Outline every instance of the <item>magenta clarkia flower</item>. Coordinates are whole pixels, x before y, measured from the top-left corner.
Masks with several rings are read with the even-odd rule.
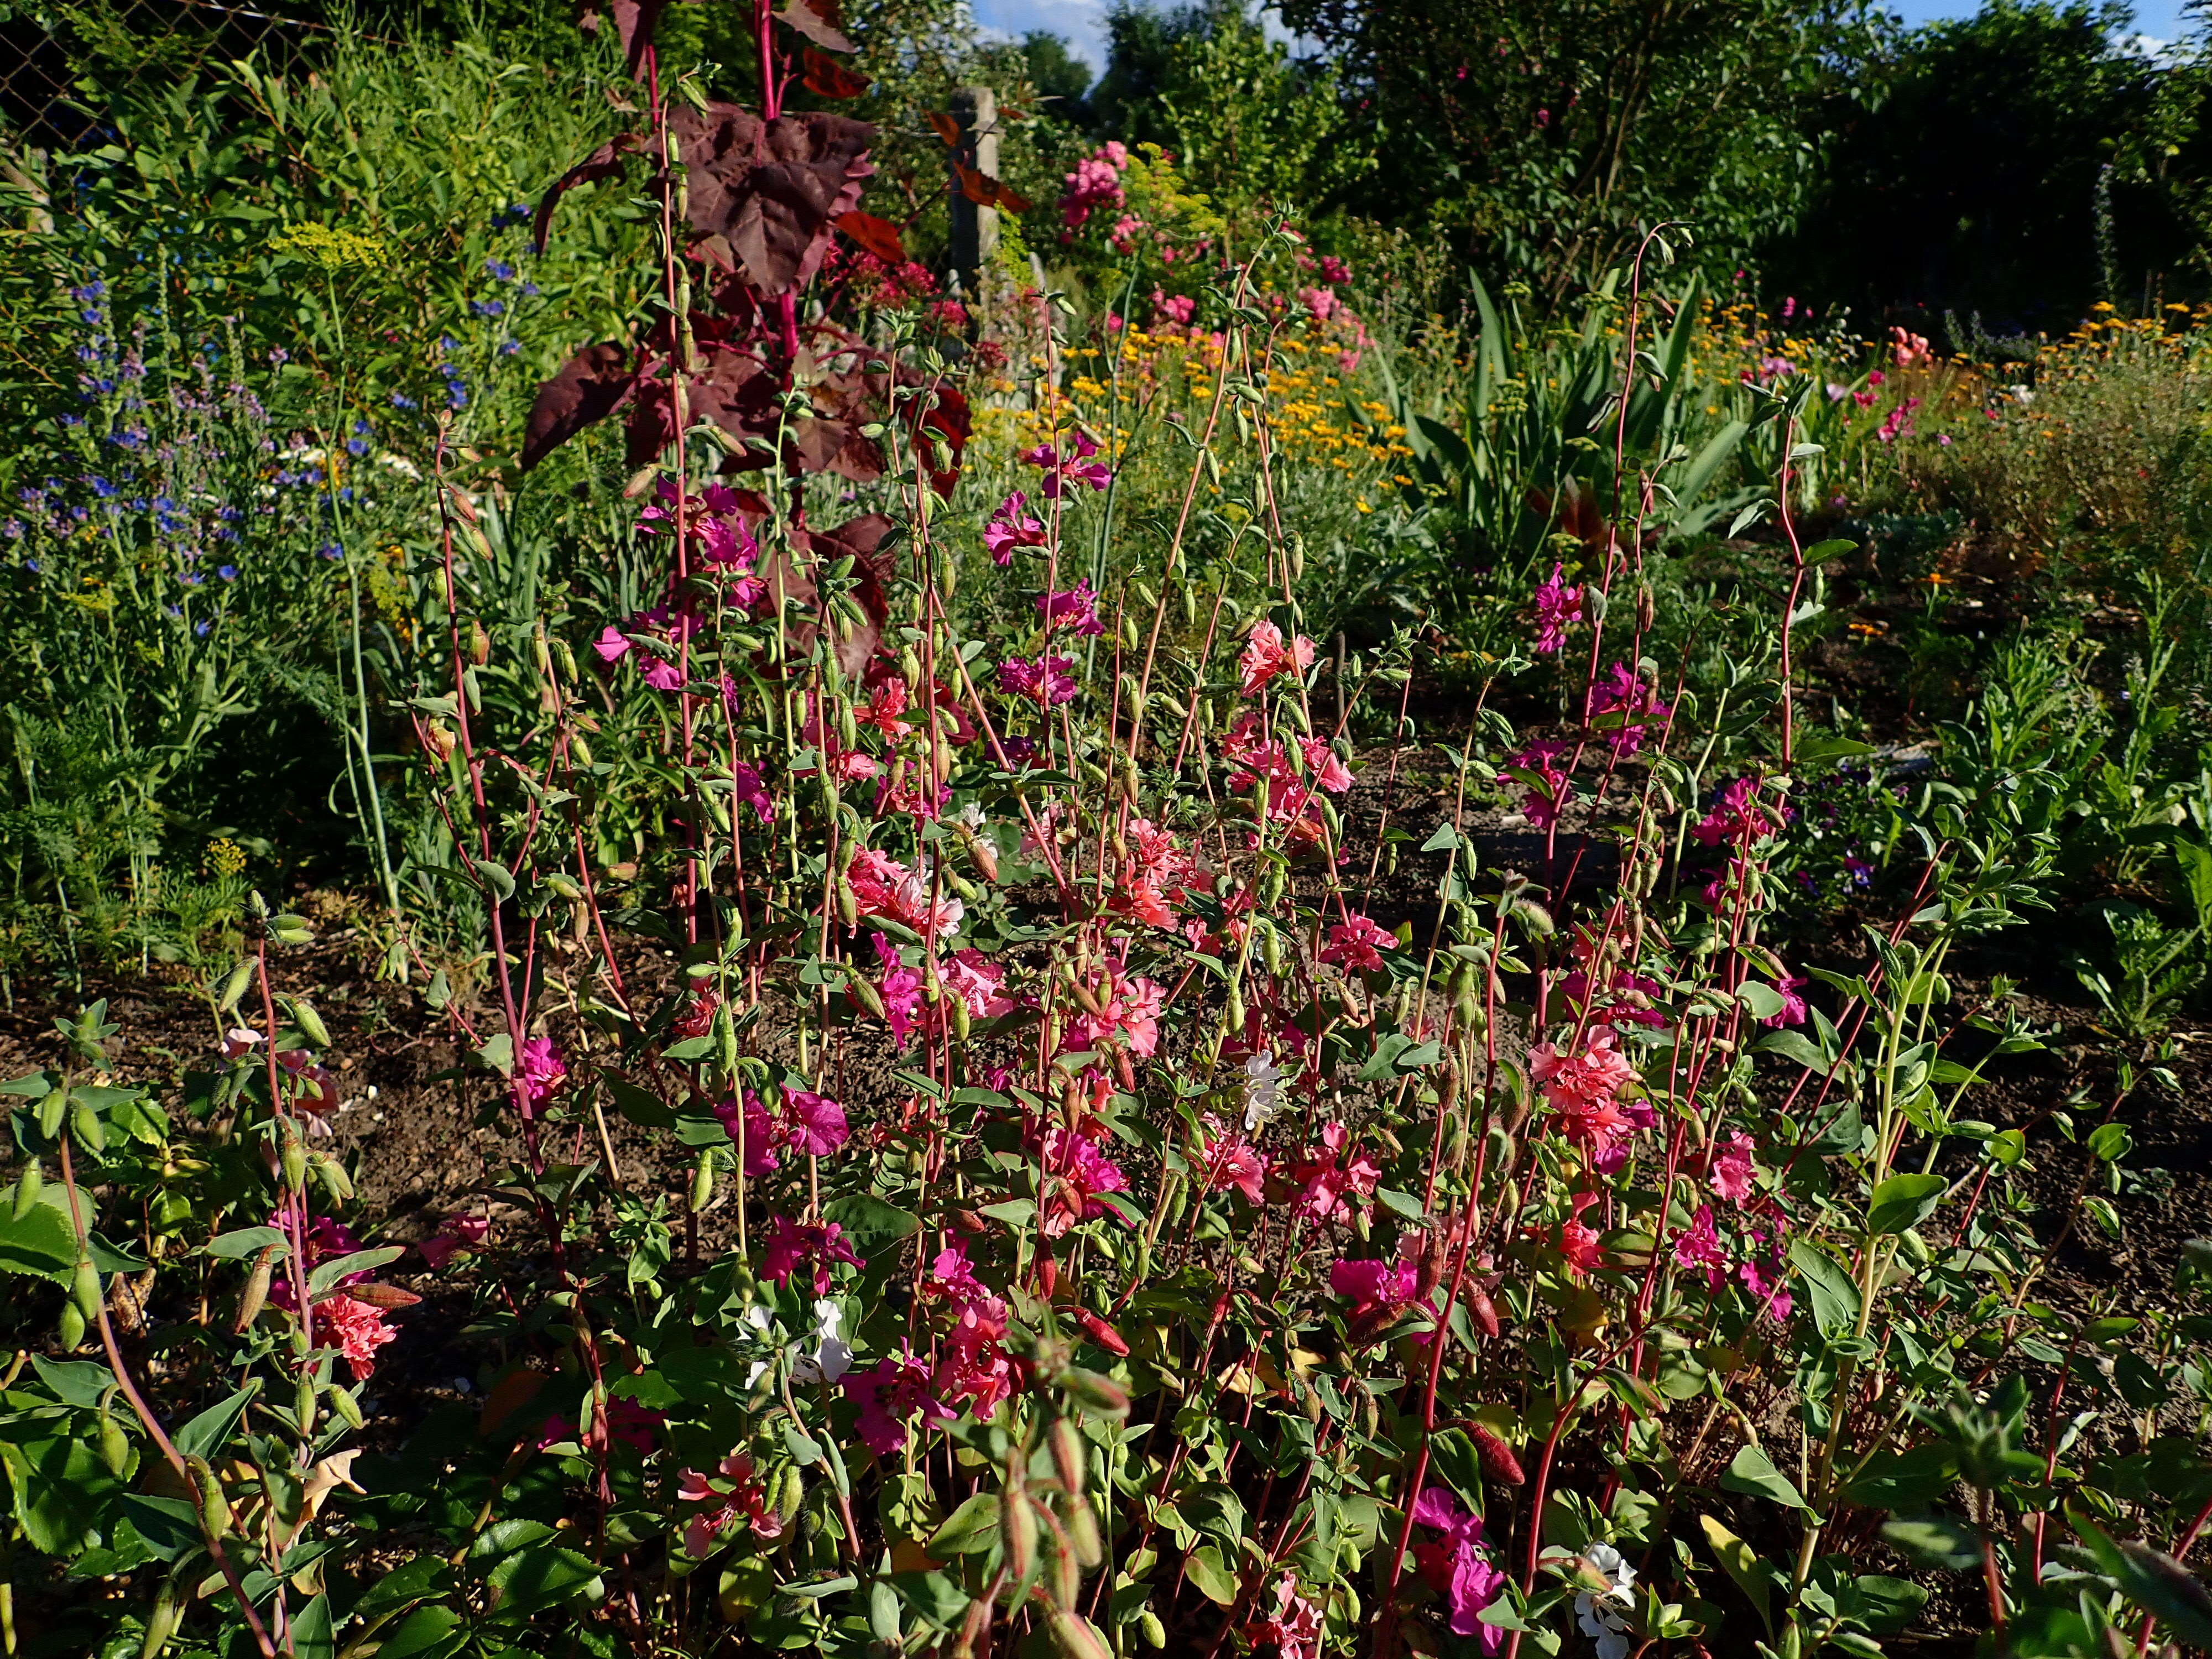
[[[1035,601],[1048,630],[1065,628],[1080,635],[1098,635],[1103,633],[1103,625],[1097,612],[1097,596],[1085,578],[1071,590],[1046,592]]]
[[[1414,1553],[1426,1583],[1445,1599],[1450,1611],[1449,1626],[1455,1635],[1479,1638],[1485,1656],[1496,1654],[1504,1644],[1505,1630],[1480,1622],[1480,1612],[1498,1599],[1506,1582],[1504,1575],[1480,1553],[1482,1521],[1466,1512],[1449,1488],[1434,1486],[1425,1488],[1416,1501],[1412,1517],[1416,1523],[1443,1534],[1440,1540],[1415,1546]]]
[[[1018,490],[1009,495],[997,507],[985,526],[983,536],[984,546],[994,562],[1003,568],[1010,565],[1013,552],[1020,548],[1046,545],[1045,526],[1037,519],[1024,513],[1028,497]]]
[[[1535,590],[1534,603],[1537,631],[1534,649],[1547,655],[1558,652],[1565,643],[1566,628],[1583,621],[1581,588],[1563,583],[1563,566],[1556,562],[1551,576]]]
[[[632,650],[631,643],[616,626],[608,623],[592,644],[592,648],[605,662],[611,664],[618,661]]]
[[[1000,689],[1011,696],[1027,698],[1048,708],[1073,700],[1076,684],[1072,676],[1073,657],[1042,655],[1033,661],[1018,658],[1001,662],[997,671]]]

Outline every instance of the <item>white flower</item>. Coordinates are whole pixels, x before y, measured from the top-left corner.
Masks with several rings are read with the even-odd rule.
[[[1269,1119],[1279,1109],[1283,1073],[1274,1065],[1272,1052],[1264,1050],[1249,1056],[1244,1065],[1246,1107],[1243,1121],[1244,1131],[1249,1134]]]
[[[1575,1605],[1578,1626],[1583,1633],[1595,1639],[1597,1659],[1626,1659],[1630,1650],[1626,1623],[1615,1607],[1632,1606],[1635,1571],[1612,1546],[1602,1543],[1592,1546],[1584,1554],[1585,1563],[1611,1581],[1608,1588],[1603,1591],[1584,1590],[1577,1595]]]
[[[981,830],[986,822],[984,815],[978,803],[971,799],[956,817],[956,821],[973,831]]]
[[[833,1300],[823,1299],[816,1301],[815,1352],[810,1356],[803,1355],[793,1364],[793,1381],[836,1382],[850,1367],[854,1352],[837,1334],[842,1320],[842,1307]]]

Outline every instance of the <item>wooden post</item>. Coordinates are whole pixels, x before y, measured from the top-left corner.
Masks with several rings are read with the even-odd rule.
[[[994,257],[998,237],[996,206],[979,204],[968,198],[957,171],[951,182],[951,263],[961,277],[963,290],[971,300],[977,296],[981,276]],[[956,89],[951,99],[951,112],[961,131],[961,145],[953,154],[957,164],[995,179],[998,174],[1000,146],[994,92],[988,87],[973,86]]]

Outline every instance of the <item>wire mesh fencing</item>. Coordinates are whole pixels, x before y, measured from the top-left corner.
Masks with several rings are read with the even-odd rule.
[[[109,101],[118,88],[150,76],[175,82],[189,78],[208,64],[252,56],[266,70],[289,75],[307,64],[331,34],[328,25],[289,15],[270,0],[0,0],[0,138],[29,149],[66,150],[99,141],[108,123]]]

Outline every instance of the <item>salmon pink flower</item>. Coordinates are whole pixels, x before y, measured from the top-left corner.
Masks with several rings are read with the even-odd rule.
[[[365,1380],[374,1371],[375,1351],[397,1339],[398,1333],[386,1327],[385,1310],[349,1296],[338,1293],[314,1304],[314,1314],[319,1332],[334,1339],[356,1381]]]
[[[1321,1659],[1323,1616],[1319,1604],[1300,1594],[1296,1573],[1285,1571],[1275,1587],[1276,1607],[1272,1613],[1247,1626],[1243,1632],[1247,1641],[1254,1645],[1273,1644],[1279,1659]]]
[[[1364,915],[1354,915],[1343,923],[1332,925],[1328,931],[1329,941],[1321,951],[1321,960],[1356,971],[1381,971],[1385,964],[1381,951],[1396,949],[1397,939]]]
[[[1278,625],[1264,617],[1254,625],[1239,664],[1243,694],[1250,696],[1286,670],[1302,675],[1315,661],[1316,647],[1312,640],[1301,635],[1287,641]]]
[[[1718,1290],[1723,1283],[1731,1261],[1717,1234],[1711,1206],[1701,1206],[1692,1225],[1677,1236],[1673,1252],[1675,1263],[1685,1269],[1702,1269],[1711,1289]]]
[[[1753,1170],[1754,1146],[1750,1138],[1740,1131],[1731,1131],[1725,1142],[1715,1149],[1711,1159],[1709,1181],[1713,1192],[1730,1203],[1742,1204],[1754,1191]]]

